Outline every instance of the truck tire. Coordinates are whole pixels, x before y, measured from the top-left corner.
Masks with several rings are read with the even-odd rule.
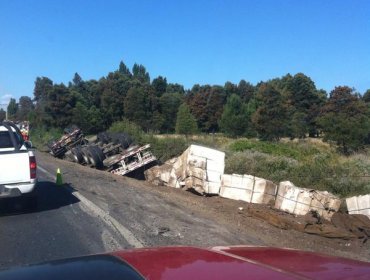
[[[114,144],[120,144],[122,148],[123,149],[127,149],[133,142],[131,136],[126,133],[118,133],[111,137],[113,138],[112,139]]]
[[[92,167],[94,167],[98,169],[101,169],[103,166],[103,161],[101,160],[99,155],[96,149],[96,146],[91,146],[89,147],[88,148],[88,157]]]
[[[81,153],[83,158],[83,160],[86,164],[87,165],[91,164],[90,163],[90,160],[89,159],[87,147],[85,147],[81,149]]]
[[[97,138],[98,142],[101,142],[103,144],[108,144],[111,140],[111,139],[108,134],[107,132],[100,132],[99,134],[98,132]]]
[[[84,159],[81,151],[81,147],[77,146],[77,147],[71,149],[71,152],[73,156],[74,162],[78,163],[82,163]]]
[[[99,158],[103,163],[103,161],[106,157],[102,149],[98,146],[92,146],[96,153],[99,157]]]

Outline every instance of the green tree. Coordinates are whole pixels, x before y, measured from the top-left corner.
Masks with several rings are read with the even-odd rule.
[[[364,145],[368,136],[370,129],[370,121],[368,108],[358,94],[354,93],[354,90],[346,86],[335,87],[335,88],[330,94],[330,96],[327,102],[323,107],[318,121],[324,133],[324,141],[335,141],[339,148],[344,154],[348,154],[353,151],[357,150]]]
[[[0,122],[4,121],[6,118],[6,113],[4,109],[0,108]]]
[[[132,70],[133,76],[134,78],[139,80],[139,81],[143,83],[148,84],[150,83],[150,78],[149,74],[146,70],[146,68],[142,65],[137,64],[135,63]]]
[[[152,84],[153,87],[155,92],[156,96],[160,96],[164,93],[166,92],[167,86],[167,82],[166,78],[161,77],[163,76],[158,76],[157,78],[153,79]]]
[[[33,91],[34,97],[34,101],[36,102],[34,114],[33,112],[32,116],[33,116],[31,120],[34,126],[44,127],[48,127],[52,122],[52,116],[45,111],[48,106],[48,101],[54,86],[53,81],[46,77],[37,77],[35,82],[34,93]]]
[[[285,82],[282,83],[283,87],[284,97],[286,98],[285,102],[287,109],[288,117],[291,121],[288,133],[292,138],[298,137],[299,138],[304,138],[308,132],[312,136],[317,133],[317,125],[315,121],[316,118],[319,113],[321,107],[324,103],[322,97],[321,92],[317,90],[313,81],[307,76],[302,73],[298,73],[292,77],[291,76],[287,77]]]
[[[187,103],[189,107],[191,112],[196,119],[199,127],[202,131],[209,132],[213,132],[218,131],[218,124],[221,118],[222,113],[224,105],[226,102],[226,95],[223,87],[217,86],[208,86],[210,85],[203,86],[195,85],[187,96]]]
[[[166,90],[167,93],[179,93],[183,95],[184,93],[185,95],[185,91],[183,86],[179,84],[175,83],[175,84],[172,83],[168,83]]]
[[[73,110],[73,112],[72,123],[77,125],[77,126],[81,128],[84,133],[97,133],[103,130],[104,126],[103,117],[100,111],[94,106],[88,108],[83,104],[79,102],[78,102]]]
[[[148,131],[151,127],[153,112],[151,109],[151,102],[150,97],[147,90],[143,87],[132,87],[128,92],[125,98],[124,103],[125,116],[128,120],[133,122],[141,126],[144,130]]]
[[[30,113],[34,108],[34,106],[31,98],[27,96],[21,96],[19,100],[19,106],[17,114],[19,120],[28,120],[28,117]]]
[[[18,105],[16,102],[17,101],[13,98],[11,98],[7,108],[8,115],[8,119],[12,120],[16,120],[17,117]]]
[[[286,110],[283,104],[281,93],[277,90],[270,84],[261,84],[257,93],[257,101],[261,104],[251,118],[260,139],[263,140],[277,141],[283,136],[286,131]]]
[[[243,103],[238,95],[232,94],[228,99],[223,111],[220,122],[220,127],[221,131],[228,135],[233,137],[240,136],[245,134],[249,123],[249,120],[247,104]]]
[[[237,92],[243,102],[248,102],[253,98],[255,91],[255,87],[251,84],[245,81],[246,80],[241,80],[238,85],[237,90]]]
[[[160,98],[159,100],[160,108],[163,119],[161,130],[163,132],[175,132],[176,117],[179,107],[182,103],[184,98],[182,94],[178,93],[164,93]]]
[[[73,85],[78,87],[82,85],[81,84],[83,83],[83,81],[80,75],[76,72],[74,75],[73,81]]]
[[[366,103],[370,103],[370,89],[368,89],[364,94],[362,98],[362,100]]]
[[[191,113],[188,107],[185,103],[184,103],[180,105],[177,115],[176,122],[176,133],[178,134],[191,135],[197,133],[198,129],[196,120],[192,114]]]
[[[130,71],[127,66],[122,62],[124,61],[121,61],[119,65],[119,70],[118,70],[120,74],[127,75],[125,76],[131,77],[132,75]]]

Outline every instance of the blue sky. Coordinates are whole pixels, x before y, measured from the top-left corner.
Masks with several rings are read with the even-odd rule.
[[[329,91],[339,85],[348,85],[362,93],[370,88],[370,1],[364,0],[293,0],[219,1],[215,0],[181,1],[109,1],[55,0],[51,1],[25,0],[0,0],[0,104],[12,97],[18,98],[23,95],[33,96],[34,82],[37,76],[47,76],[56,83],[68,83],[77,71],[85,80],[98,79],[117,69],[121,59],[131,68],[135,62],[145,65],[152,79],[159,75],[165,76],[169,82],[179,83],[190,89],[195,84],[223,84],[227,81],[238,83],[242,78],[254,84],[260,81],[282,76],[289,73],[303,72],[314,80],[317,87]]]

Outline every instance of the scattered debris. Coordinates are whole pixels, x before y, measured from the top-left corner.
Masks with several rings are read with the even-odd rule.
[[[333,214],[338,211],[341,203],[341,200],[336,196],[328,192],[324,191],[319,191],[311,189],[301,188],[296,187],[294,184],[288,181],[284,181],[279,184],[278,192],[276,198],[275,204],[275,208],[294,214],[299,215],[305,215],[311,210],[317,211],[319,215],[325,219],[330,220]]]
[[[254,207],[248,208],[249,213],[253,216],[267,222],[272,225],[281,229],[288,230],[292,229],[297,231],[321,236],[329,238],[337,238],[346,240],[359,238],[356,235],[347,229],[340,227],[338,227],[328,221],[321,223],[315,218],[312,212],[308,212],[305,216],[298,216],[291,214],[285,213],[276,209],[272,208],[268,208],[264,205],[260,205],[265,208],[260,208]]]
[[[245,201],[250,203],[267,204],[275,202],[275,198],[277,191],[277,185],[270,181],[257,177],[249,175],[242,175],[234,174],[230,175],[226,174],[222,176],[222,181],[220,191],[220,196],[226,198]]]

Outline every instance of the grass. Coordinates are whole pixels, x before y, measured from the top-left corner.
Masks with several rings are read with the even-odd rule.
[[[225,173],[250,174],[274,181],[276,183],[285,180],[293,182],[296,186],[328,191],[342,197],[370,193],[370,160],[367,153],[357,154],[346,157],[337,153],[335,149],[317,142],[311,142],[309,139],[297,142],[282,142],[276,143],[266,142],[262,142],[255,140],[238,140],[231,144],[227,152]]]
[[[34,147],[41,151],[48,151],[47,143],[51,140],[60,138],[62,134],[62,131],[58,129],[50,129],[48,130],[40,128],[35,128],[30,130],[30,139],[32,142],[33,147]]]

